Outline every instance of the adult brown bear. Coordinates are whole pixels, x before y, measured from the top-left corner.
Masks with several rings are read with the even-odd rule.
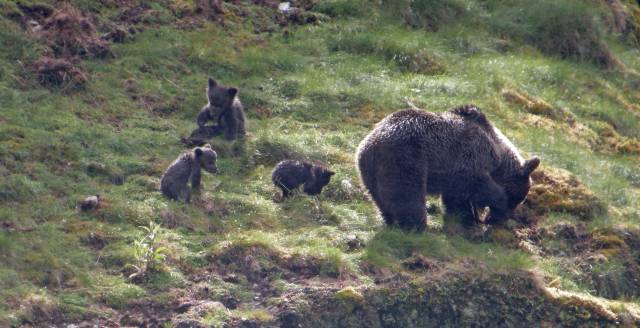
[[[465,105],[440,114],[412,109],[399,111],[384,118],[364,139],[357,150],[356,159],[362,181],[387,224],[396,225],[404,229],[423,231],[426,226],[426,205],[425,198],[427,194],[440,194],[447,213],[457,215],[467,226],[479,221],[478,208],[490,207],[490,214],[484,223],[497,224],[503,222],[518,205],[523,202],[530,188],[530,175],[540,164],[539,157],[534,157],[525,161],[511,142],[489,122],[481,111],[473,105]]]

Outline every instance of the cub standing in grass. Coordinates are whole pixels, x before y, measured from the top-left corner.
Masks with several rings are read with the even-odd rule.
[[[484,114],[472,104],[441,113],[432,113],[414,109],[404,110],[391,114],[378,123],[359,145],[356,156],[356,160],[362,181],[385,221],[389,226],[396,225],[404,229],[423,231],[426,226],[425,198],[427,194],[440,194],[447,213],[460,218],[464,224],[470,225],[480,221],[479,209],[490,207],[490,213],[484,223],[501,224],[525,198],[530,188],[530,175],[541,162],[537,156],[525,161],[511,142],[487,120]]]
[[[320,193],[323,187],[329,183],[330,179],[335,173],[324,166],[310,163],[310,162],[298,160],[284,160],[277,164],[272,172],[272,180],[275,185],[280,188],[282,192],[282,196],[279,201],[284,201],[291,194],[292,190],[303,184],[303,191],[307,194],[312,195],[316,195]]]
[[[197,117],[197,122],[199,129],[203,129],[208,121],[213,120],[217,122],[217,126],[214,126],[214,134],[223,133],[225,138],[229,140],[233,140],[245,137],[246,133],[245,126],[245,115],[243,106],[238,97],[239,88],[231,87],[226,87],[218,84],[211,76],[208,81],[207,95],[208,103],[202,109]]]
[[[177,200],[183,199],[186,203],[190,202],[191,191],[186,184],[191,180],[191,185],[193,189],[199,189],[201,177],[201,169],[211,173],[217,173],[217,168],[216,164],[217,154],[208,144],[202,147],[196,147],[180,155],[168,168],[163,175],[160,182],[161,186],[161,190],[164,195],[172,199]]]

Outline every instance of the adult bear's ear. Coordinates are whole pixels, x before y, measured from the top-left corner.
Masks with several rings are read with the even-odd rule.
[[[203,150],[201,148],[197,147],[198,148],[195,148],[194,152],[196,156],[197,157],[201,156],[203,154]]]
[[[534,156],[528,160],[527,159],[523,165],[523,171],[524,175],[528,176],[539,166],[540,162],[540,158],[536,156]]]
[[[329,176],[331,176],[335,175],[335,172],[333,171],[329,171],[327,172]]]
[[[217,84],[217,82],[211,77],[209,77],[208,80],[208,84],[209,88],[215,87]]]
[[[205,148],[211,149],[211,145],[210,144],[206,144],[202,147]]]
[[[229,96],[234,97],[236,96],[239,90],[237,89],[239,88],[232,87],[228,89],[228,92]]]

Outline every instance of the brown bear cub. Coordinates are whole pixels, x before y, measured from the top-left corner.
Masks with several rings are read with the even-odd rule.
[[[335,173],[324,166],[311,163],[307,161],[295,160],[284,160],[277,164],[272,172],[272,180],[274,184],[282,190],[282,196],[279,201],[283,201],[290,196],[292,191],[303,184],[303,191],[309,195],[318,195],[325,186],[329,183],[330,179]]]
[[[206,127],[206,123],[211,120],[216,121],[218,124],[211,127],[211,135],[224,134],[225,139],[232,140],[242,138],[246,135],[245,126],[245,115],[243,106],[238,97],[239,88],[223,86],[210,77],[208,81],[207,94],[208,103],[202,108],[197,118],[197,122],[199,129]]]
[[[217,173],[217,167],[216,165],[217,155],[208,143],[204,147],[196,147],[180,155],[168,168],[163,175],[160,182],[161,186],[161,190],[164,195],[172,199],[177,200],[183,199],[186,203],[190,202],[191,191],[186,184],[191,180],[191,187],[196,190],[200,188],[201,172],[201,168],[210,173]]]
[[[530,175],[540,164],[539,158],[535,157],[525,161],[511,142],[496,128],[492,125],[478,108],[471,104],[440,113],[433,113],[412,109],[399,111],[388,116],[378,123],[359,145],[356,156],[356,160],[362,181],[385,221],[389,226],[396,225],[407,230],[424,230],[426,226],[426,194],[437,194],[441,196],[447,214],[446,219],[457,217],[466,225],[471,225],[482,221],[478,210],[489,206],[490,212],[484,223],[499,224],[506,220],[517,206],[524,201],[530,187]]]

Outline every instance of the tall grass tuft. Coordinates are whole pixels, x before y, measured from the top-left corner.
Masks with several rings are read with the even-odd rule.
[[[598,9],[586,2],[577,0],[541,0],[539,1],[512,1],[511,5],[498,7],[495,14],[489,23],[500,33],[531,44],[535,46],[544,53],[567,58],[589,61],[606,68],[613,68],[617,62],[604,40],[604,28],[598,20]]]
[[[411,0],[404,16],[408,24],[415,27],[424,27],[431,31],[436,31],[443,25],[463,17],[467,11],[464,1],[460,0]]]

